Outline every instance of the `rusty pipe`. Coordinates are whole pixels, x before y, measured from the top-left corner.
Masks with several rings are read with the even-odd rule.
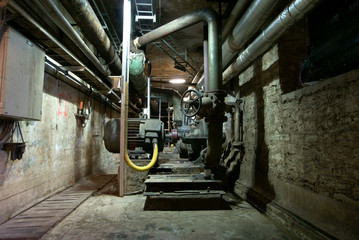
[[[101,56],[105,61],[111,71],[112,75],[120,75],[122,66],[121,65],[121,61],[116,51],[97,17],[90,4],[87,0],[61,0],[61,2],[66,9],[79,26],[86,37],[96,48]]]
[[[99,61],[97,58],[88,47],[76,32],[61,12],[53,1],[49,0],[36,0],[34,1],[45,13],[45,14],[49,16],[54,22],[64,33],[71,38],[71,39],[76,45],[86,56],[96,67],[103,75],[107,77],[109,75],[105,68],[104,67]]]

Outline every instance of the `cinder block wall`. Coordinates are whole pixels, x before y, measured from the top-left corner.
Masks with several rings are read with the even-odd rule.
[[[26,150],[22,159],[13,161],[9,160],[7,152],[0,151],[0,222],[4,221],[24,208],[34,203],[50,194],[70,186],[85,176],[92,173],[101,173],[109,168],[117,171],[118,163],[118,155],[113,155],[106,150],[103,143],[103,127],[106,120],[113,117],[120,117],[118,113],[102,102],[92,99],[92,112],[87,124],[84,128],[77,121],[74,115],[77,111],[80,103],[84,98],[84,94],[61,81],[45,73],[42,110],[42,121],[22,121],[21,126],[23,135],[26,142]]]
[[[288,45],[288,38],[284,44],[282,40],[259,58],[240,75],[237,84],[242,101],[245,155],[241,164],[239,178],[236,182],[234,191],[240,196],[248,200],[285,225],[298,236],[303,239],[313,239],[333,236],[342,239],[356,239],[359,235],[359,129],[359,70],[357,70],[298,89],[292,83],[292,91],[288,90],[287,79],[289,75],[280,73],[296,70],[290,69],[286,62],[280,60],[286,58],[288,54],[295,54],[297,44]],[[294,31],[299,31],[293,28],[291,38],[295,41]],[[297,82],[298,77],[291,82]]]

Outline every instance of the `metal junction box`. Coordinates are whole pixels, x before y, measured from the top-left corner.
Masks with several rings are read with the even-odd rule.
[[[19,120],[41,120],[43,83],[44,79],[45,53],[40,48],[17,32],[13,29],[8,27],[3,27],[0,32],[0,114],[0,118],[5,118]]]

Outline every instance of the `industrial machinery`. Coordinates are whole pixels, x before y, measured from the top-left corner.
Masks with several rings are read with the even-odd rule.
[[[201,151],[205,149],[207,146],[208,134],[208,130],[206,122],[205,122],[203,118],[202,120],[197,120],[190,124],[189,131],[184,133],[180,135],[180,140],[177,142],[176,147],[180,154],[180,157],[188,157],[190,161],[192,161],[197,160],[200,155]]]
[[[165,136],[164,131],[164,123],[157,119],[148,119],[128,118],[128,144],[127,148],[130,150],[134,150],[137,148],[141,148],[147,152],[153,150],[153,143],[157,143],[160,152],[163,151],[164,145]],[[113,153],[120,153],[120,135],[121,129],[120,118],[110,120],[106,123],[104,135],[104,140],[105,146],[107,150]]]
[[[153,152],[152,161],[145,167],[138,167],[132,163],[128,156],[127,149],[125,155],[125,159],[128,165],[132,168],[139,171],[143,171],[147,170],[152,167],[155,163],[157,159],[157,153],[163,151],[165,138],[164,127],[164,123],[157,119],[147,119],[129,118],[128,121],[128,130],[127,134],[128,144],[127,148],[130,150],[134,150],[140,148],[147,152]],[[120,153],[120,148],[121,122],[120,118],[110,120],[106,123],[104,135],[104,140],[105,146],[107,150],[113,153]]]

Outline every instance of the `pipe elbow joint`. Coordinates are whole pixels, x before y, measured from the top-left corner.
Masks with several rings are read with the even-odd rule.
[[[201,8],[203,9],[199,9],[198,12],[202,17],[202,19],[206,21],[208,23],[214,22],[218,22],[219,17],[218,16],[217,12],[211,8]]]

